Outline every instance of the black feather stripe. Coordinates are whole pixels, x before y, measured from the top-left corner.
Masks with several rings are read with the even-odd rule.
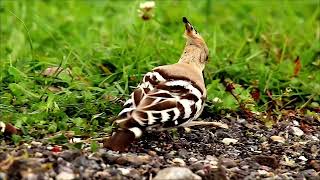
[[[125,105],[124,104],[123,108],[129,108],[134,104],[131,103],[129,103]]]
[[[168,121],[164,122],[162,127],[164,128],[168,128],[177,126],[175,123],[175,121]]]
[[[161,93],[156,93],[150,94],[147,96],[156,97],[171,98],[173,98],[173,96],[168,92],[159,92]]]
[[[176,93],[183,94],[191,92],[189,91],[191,90],[187,89],[183,86],[178,85],[170,86],[169,86],[164,83],[161,83],[157,85],[156,88],[159,89],[165,90],[170,92],[172,93]]]
[[[162,77],[168,81],[177,80],[182,80],[187,81],[192,83],[190,84],[201,92],[201,94],[203,94],[203,90],[193,81],[189,78],[184,76],[174,76],[167,73],[160,69],[155,69],[152,71],[157,72],[162,76]]]
[[[151,77],[150,75],[146,75],[144,78],[144,82],[148,82],[152,85],[156,85],[158,83],[154,76]]]
[[[191,105],[190,109],[191,107],[191,113],[190,117],[192,117],[196,115],[197,109],[195,104]]]
[[[183,106],[180,102],[177,102],[177,107],[180,113],[179,117],[177,118],[179,119],[183,119],[185,114],[185,110]]]
[[[143,108],[143,110],[152,111],[161,111],[173,108],[177,107],[176,106],[176,102],[174,101],[169,100],[165,100],[165,101],[160,102],[153,105],[149,106],[145,108]]]
[[[152,115],[156,120],[160,120],[160,122],[162,117],[161,113],[152,113]]]
[[[181,98],[182,99],[186,99],[196,102],[200,99],[195,95],[191,93],[187,93],[189,94],[182,95]]]
[[[167,112],[169,115],[170,120],[172,121],[175,116],[175,112],[172,110],[171,110]]]

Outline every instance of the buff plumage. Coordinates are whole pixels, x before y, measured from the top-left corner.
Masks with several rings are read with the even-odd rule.
[[[206,90],[202,73],[206,62],[208,58],[208,49],[205,42],[188,20],[184,16],[183,21],[185,24],[185,36],[187,40],[185,48],[178,63],[169,65],[160,66],[145,74],[141,83],[134,91],[124,105],[124,109],[120,112],[115,122],[119,126],[117,130],[107,142],[106,146],[113,150],[120,151],[124,151],[128,145],[138,138],[142,136],[144,131],[151,130],[158,130],[176,127],[185,125],[199,117],[203,109],[204,103],[206,96]]]

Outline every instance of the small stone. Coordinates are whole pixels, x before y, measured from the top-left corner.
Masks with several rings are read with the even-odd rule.
[[[73,173],[67,172],[62,172],[60,173],[56,176],[56,179],[59,180],[70,180],[75,179],[75,175]]]
[[[42,157],[43,155],[43,154],[39,152],[35,152],[34,156],[38,158]]]
[[[173,180],[171,179],[180,180],[201,180],[201,178],[200,176],[193,173],[190,169],[183,167],[170,167],[168,168],[167,168],[160,170],[156,176],[155,176],[154,180]]]
[[[283,137],[279,136],[271,136],[270,138],[274,141],[276,142],[283,143],[285,142],[285,139]]]
[[[302,156],[301,155],[298,159],[302,161],[307,161],[308,159],[306,157]]]
[[[304,174],[302,175],[308,179],[313,179],[313,177],[318,177],[316,176],[320,177],[318,176],[319,174],[313,169],[309,169],[305,170],[300,173]]]
[[[178,155],[184,158],[187,157],[188,153],[189,152],[185,149],[181,149],[178,151]]]
[[[229,158],[222,158],[220,161],[220,163],[226,167],[227,168],[231,168],[237,166],[237,163],[233,160]]]
[[[237,139],[229,138],[225,138],[221,141],[226,145],[235,144],[239,141]]]
[[[245,165],[240,167],[242,168],[240,169],[247,170],[248,170],[250,166],[249,165]]]
[[[184,128],[185,132],[186,133],[190,133],[191,132],[191,128],[186,127]]]
[[[118,164],[122,165],[129,164],[138,165],[147,164],[151,161],[151,157],[148,155],[139,155],[139,156],[132,154],[132,155],[127,154],[127,155],[122,156],[116,159],[115,162]]]
[[[180,158],[175,158],[171,161],[174,163],[178,165],[179,166],[186,166],[186,164],[184,160]]]
[[[291,130],[292,130],[292,134],[300,137],[300,136],[304,135],[304,133],[300,128],[296,127],[292,127]]]
[[[267,175],[269,173],[267,171],[263,170],[259,170],[257,171],[259,175]]]
[[[261,165],[272,167],[274,169],[275,169],[279,166],[279,162],[277,158],[272,156],[259,155],[255,156],[256,163],[257,162]]]
[[[38,147],[42,145],[42,143],[37,141],[32,141],[30,144],[34,146]]]
[[[316,171],[320,172],[320,160],[312,160],[311,159],[310,164]]]
[[[195,173],[200,176],[204,177],[206,175],[205,171],[201,169],[201,170],[196,171]]]
[[[98,171],[98,173],[97,171],[93,177],[96,179],[106,179],[106,178],[111,176],[109,172],[105,171]]]
[[[198,161],[199,160],[193,157],[191,157],[191,159],[190,157],[188,161],[191,163],[194,163]]]
[[[62,152],[58,155],[67,161],[71,161],[76,159],[76,157],[80,156],[80,151],[74,150],[66,150]]]
[[[295,120],[292,121],[295,126],[299,126],[299,122]]]
[[[0,179],[4,179],[3,180],[7,179],[7,175],[5,173],[1,172],[0,173]]]
[[[200,170],[203,169],[204,166],[202,162],[198,161],[199,162],[196,162],[189,166],[190,169],[194,171]]]
[[[158,154],[154,151],[150,150],[149,152],[148,150],[148,154],[151,156],[156,156]]]
[[[118,168],[118,169],[121,173],[122,175],[126,176],[130,174],[131,168]]]

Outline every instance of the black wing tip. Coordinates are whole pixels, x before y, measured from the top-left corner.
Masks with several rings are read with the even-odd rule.
[[[183,17],[182,19],[184,23],[189,23],[189,22],[186,17]]]

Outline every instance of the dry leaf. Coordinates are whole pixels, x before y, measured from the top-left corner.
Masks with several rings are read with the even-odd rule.
[[[301,66],[301,61],[299,56],[298,55],[294,62],[295,63],[294,72],[294,76],[297,76],[299,73],[301,69],[302,65]]]
[[[69,75],[71,75],[72,74],[70,68],[63,69],[62,67],[48,67],[48,68],[44,70],[41,74],[45,76],[50,76],[48,77],[54,76],[62,72],[63,71],[67,73]]]

